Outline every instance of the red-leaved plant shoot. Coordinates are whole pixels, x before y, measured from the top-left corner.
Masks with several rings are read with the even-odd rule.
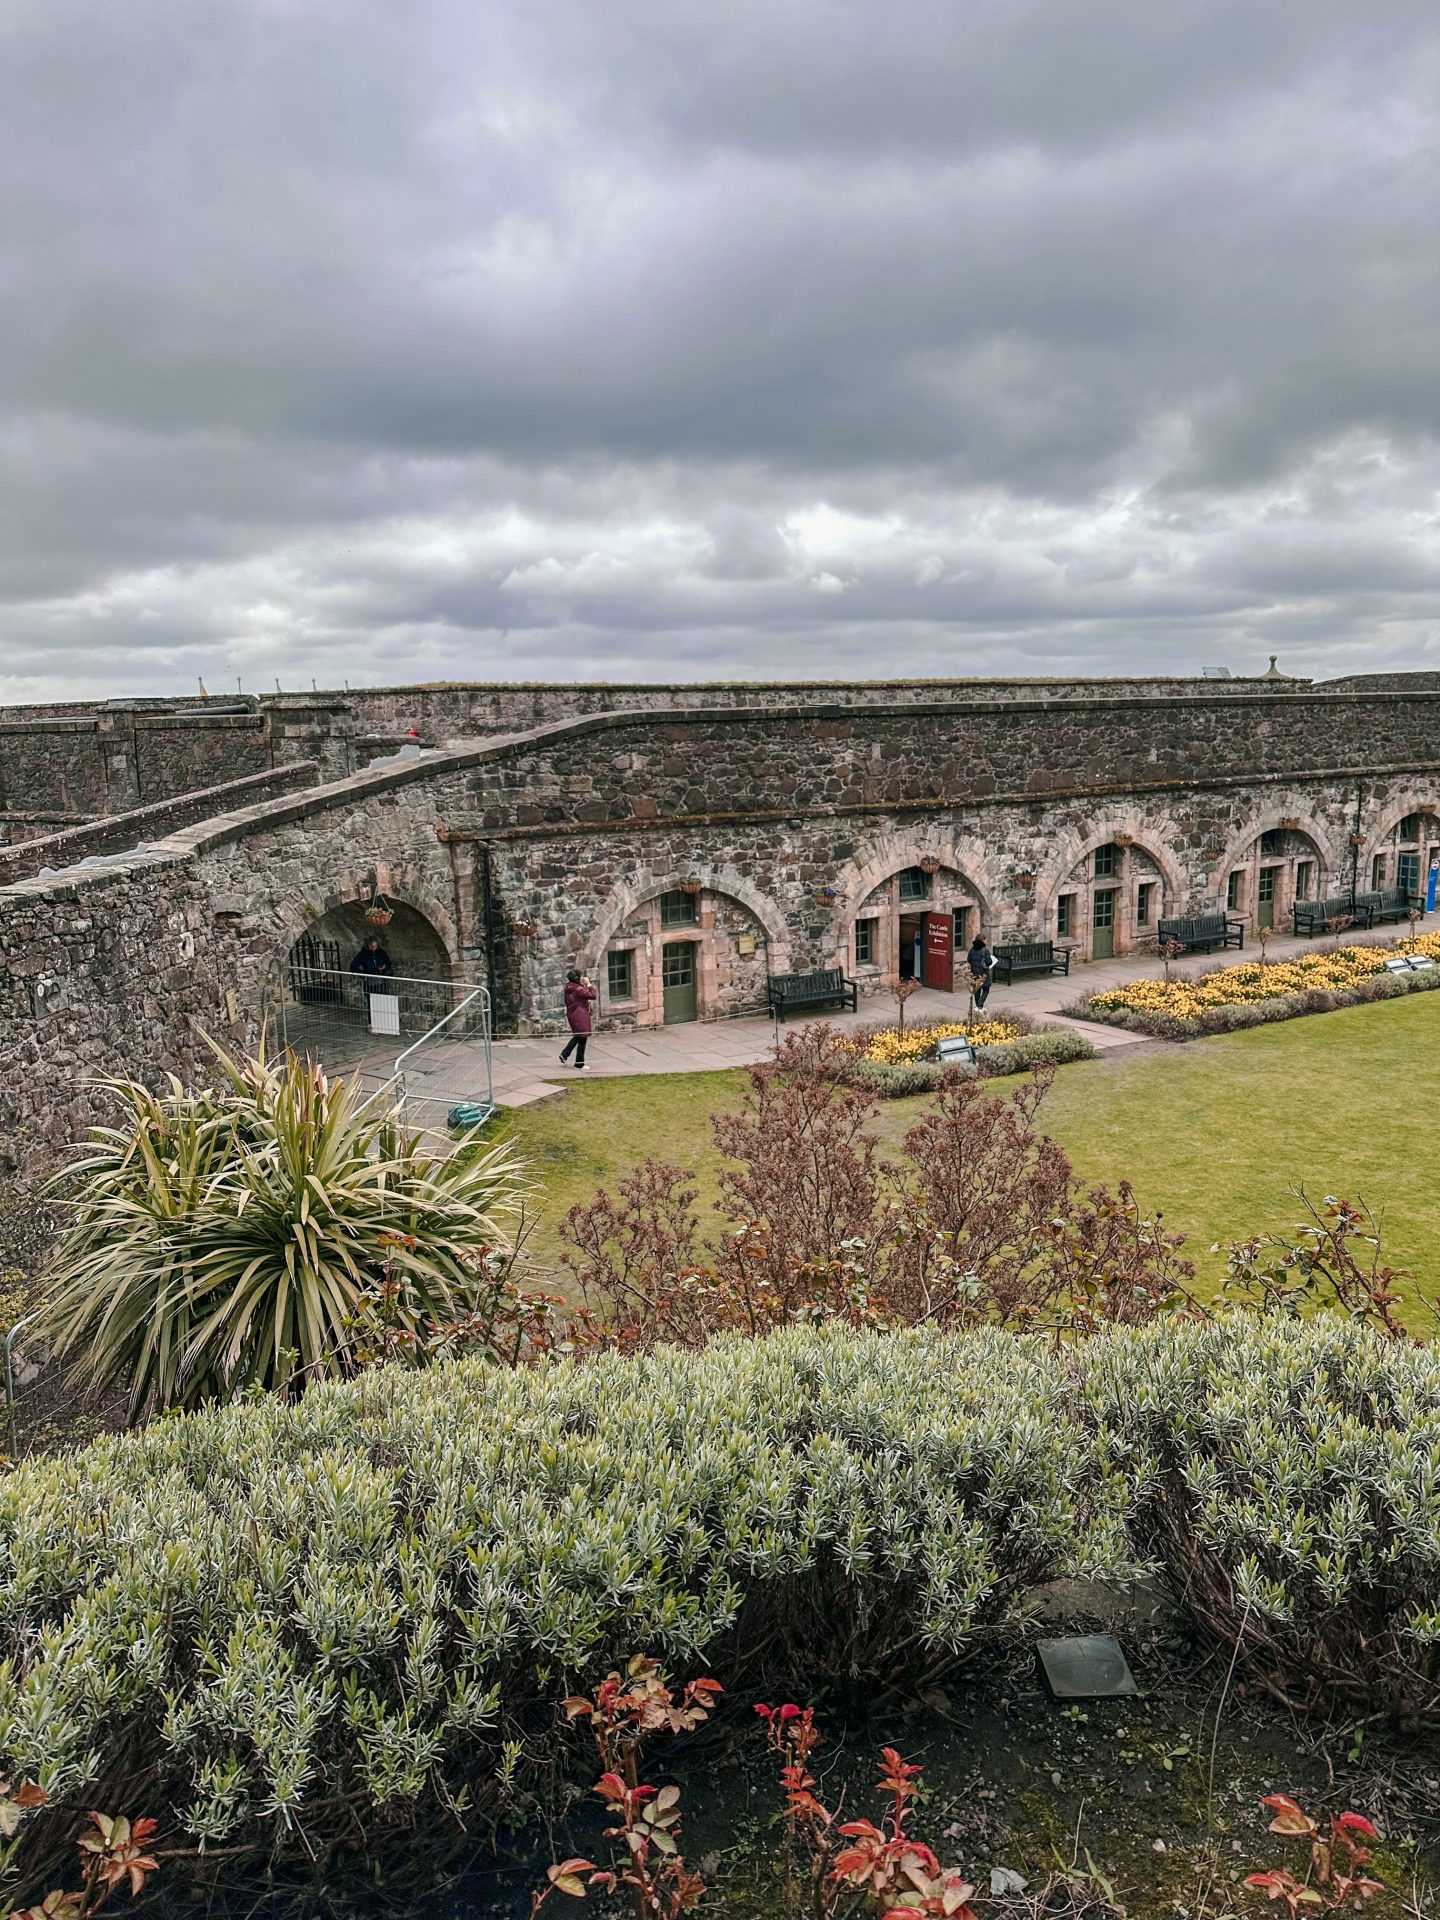
[[[906,1825],[923,1769],[905,1762],[895,1748],[882,1748],[879,1786],[892,1802],[878,1827],[867,1819],[844,1823],[838,1831],[850,1843],[835,1855],[830,1875],[836,1882],[869,1891],[883,1920],[922,1920],[926,1916],[947,1916],[949,1920],[977,1920],[970,1901],[975,1889],[958,1869],[944,1869],[931,1849],[908,1835]]]
[[[958,1869],[943,1867],[933,1851],[906,1831],[912,1804],[919,1792],[922,1768],[906,1762],[894,1748],[882,1748],[879,1787],[890,1803],[878,1826],[866,1818],[837,1824],[834,1814],[819,1800],[808,1762],[820,1739],[811,1709],[790,1704],[779,1707],[760,1705],[755,1709],[766,1725],[770,1748],[781,1756],[780,1778],[785,1797],[786,1838],[784,1911],[786,1915],[821,1920],[851,1912],[857,1893],[881,1920],[924,1920],[928,1916],[945,1916],[949,1920],[978,1920],[970,1901],[975,1888]]]
[[[160,1863],[148,1850],[158,1824],[153,1818],[134,1819],[90,1811],[89,1824],[76,1843],[80,1858],[80,1888],[51,1890],[40,1904],[13,1912],[10,1920],[90,1920],[118,1889],[127,1886],[132,1898],[138,1896]],[[0,1779],[0,1842],[9,1842],[26,1816],[47,1804],[48,1794],[36,1784],[25,1784],[13,1789],[8,1781]]]
[[[1269,1901],[1283,1901],[1290,1920],[1299,1920],[1299,1915],[1360,1909],[1383,1889],[1383,1883],[1362,1872],[1372,1858],[1365,1842],[1380,1838],[1374,1825],[1363,1815],[1348,1811],[1333,1817],[1324,1833],[1293,1799],[1280,1793],[1265,1797],[1260,1804],[1274,1814],[1268,1829],[1274,1833],[1310,1840],[1310,1860],[1308,1876],[1302,1882],[1284,1867],[1247,1875],[1245,1886],[1265,1893]]]
[[[706,1677],[688,1682],[677,1701],[653,1658],[633,1656],[624,1676],[612,1671],[593,1696],[571,1696],[561,1706],[569,1721],[588,1720],[603,1771],[594,1788],[614,1820],[604,1834],[613,1844],[614,1865],[604,1868],[585,1858],[572,1858],[549,1867],[546,1886],[532,1897],[531,1919],[553,1892],[582,1897],[591,1889],[628,1892],[637,1920],[676,1920],[699,1905],[704,1883],[685,1864],[678,1845],[680,1789],[671,1785],[660,1789],[639,1780],[639,1751],[646,1738],[658,1731],[677,1733],[692,1730],[707,1718],[722,1687]]]

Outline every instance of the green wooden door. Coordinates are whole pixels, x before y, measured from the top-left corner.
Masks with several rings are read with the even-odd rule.
[[[1115,904],[1118,890],[1111,888],[1098,891],[1093,895],[1092,914],[1092,958],[1098,960],[1113,957],[1115,950]]]
[[[1279,869],[1275,867],[1261,867],[1258,878],[1256,922],[1258,928],[1273,928],[1275,924],[1275,907]]]
[[[669,1024],[692,1022],[697,1019],[696,948],[692,942],[667,944],[662,953],[664,1023]]]
[[[1406,851],[1398,855],[1396,869],[1396,885],[1412,896],[1417,895],[1421,892],[1420,877],[1420,856],[1418,851]]]

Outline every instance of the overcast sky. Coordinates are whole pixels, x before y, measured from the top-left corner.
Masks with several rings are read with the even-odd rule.
[[[0,700],[132,692],[293,688],[458,677],[625,679],[1263,669],[1271,651],[1294,673],[1440,665],[1440,8],[1431,0],[243,0],[3,0],[0,43]]]

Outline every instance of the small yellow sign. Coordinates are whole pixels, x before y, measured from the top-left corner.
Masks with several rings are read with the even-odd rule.
[[[742,934],[737,937],[737,952],[742,956],[753,956],[757,949],[756,937],[752,934]]]

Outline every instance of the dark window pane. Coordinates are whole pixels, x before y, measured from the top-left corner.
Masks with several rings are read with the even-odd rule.
[[[661,895],[661,926],[669,927],[695,924],[698,917],[698,896],[681,890],[674,890]]]

